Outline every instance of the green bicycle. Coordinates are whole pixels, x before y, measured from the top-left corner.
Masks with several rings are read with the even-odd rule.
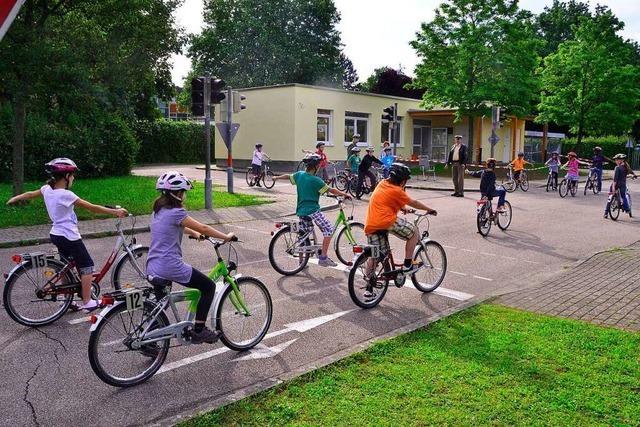
[[[321,246],[315,232],[315,226],[305,227],[304,222],[309,223],[303,219],[302,221],[279,222],[275,224],[277,231],[272,232],[272,237],[268,252],[270,263],[277,272],[283,275],[293,275],[301,271],[307,264],[311,256],[319,253]],[[334,248],[339,261],[346,265],[352,265],[353,251],[354,246],[366,244],[367,240],[364,231],[364,224],[353,220],[354,205],[352,201],[351,215],[347,216],[344,211],[344,198],[338,197],[339,214],[334,227],[334,232],[337,236],[334,242]]]
[[[178,345],[190,345],[196,309],[200,296],[200,290],[187,288],[180,291],[171,292],[171,281],[149,277],[152,286],[141,287],[105,294],[102,298],[102,305],[106,306],[100,314],[91,316],[91,323],[88,355],[92,369],[101,380],[112,386],[127,387],[142,383],[155,374],[165,362],[172,338],[176,340]],[[212,318],[212,328],[219,332],[220,340],[229,348],[238,352],[250,349],[259,343],[268,331],[272,318],[272,301],[268,290],[264,284],[256,278],[230,274],[238,268],[233,260],[226,263],[218,250],[225,242],[210,238],[206,239],[213,244],[217,257],[217,263],[208,275],[216,284],[216,291],[211,311],[216,316]],[[187,301],[187,313],[183,321],[175,303]],[[166,314],[169,308],[177,321],[172,323]],[[237,260],[237,252],[229,245],[229,259],[232,249]]]

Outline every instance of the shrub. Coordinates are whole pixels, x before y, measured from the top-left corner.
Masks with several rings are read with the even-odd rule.
[[[627,153],[628,149],[626,148],[627,138],[626,136],[606,136],[602,137],[587,137],[583,138],[581,146],[577,151],[576,148],[576,144],[577,142],[575,138],[568,138],[563,141],[562,148],[562,154],[566,154],[571,151],[575,151],[580,158],[591,158],[593,155],[593,148],[596,146],[600,146],[605,157],[611,158],[618,153]],[[609,167],[613,167],[613,165],[609,165]]]
[[[134,129],[141,146],[136,159],[137,163],[205,163],[204,124],[187,121],[174,121],[161,119],[154,121],[137,121],[134,125]],[[210,153],[213,161],[213,146]],[[214,133],[212,128],[212,138]]]

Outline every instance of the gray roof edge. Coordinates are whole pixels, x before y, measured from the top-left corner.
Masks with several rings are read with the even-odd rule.
[[[290,83],[288,84],[282,84],[235,89],[234,90],[242,91],[246,91],[268,89],[282,88],[291,87],[297,87],[321,90],[331,91],[350,94],[370,96],[398,100],[417,102],[421,102],[421,100],[417,99],[401,97],[389,95],[370,93],[367,92],[351,91],[344,89],[338,88],[334,88],[319,86],[295,83]]]

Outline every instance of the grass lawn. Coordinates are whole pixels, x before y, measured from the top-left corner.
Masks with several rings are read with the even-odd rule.
[[[591,325],[576,321],[547,317],[490,304],[478,306],[435,323],[424,329],[375,345],[368,350],[257,395],[186,422],[181,426],[230,425],[389,425],[603,425],[640,425],[640,335]]]
[[[156,178],[137,176],[116,177],[91,179],[78,179],[71,188],[78,196],[95,204],[123,206],[136,215],[147,214],[151,213],[153,202],[158,195],[155,189]],[[11,196],[12,191],[11,184],[0,184],[0,228],[50,223],[42,198],[35,199],[22,206],[7,206],[6,202]],[[267,199],[257,196],[241,194],[230,194],[218,191],[214,187],[213,202],[214,208],[256,205],[267,203]],[[196,183],[194,189],[188,193],[186,204],[188,210],[204,209],[204,183]],[[97,215],[83,209],[76,209],[77,216],[81,220],[109,217]],[[25,184],[25,191],[41,188],[42,183],[31,182]]]

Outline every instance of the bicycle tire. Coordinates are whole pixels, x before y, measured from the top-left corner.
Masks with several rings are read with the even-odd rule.
[[[477,213],[477,228],[479,233],[484,237],[488,235],[492,225],[492,219],[491,221],[489,210],[486,204],[480,208],[480,212]]]
[[[592,188],[592,190],[595,195],[599,194],[601,190],[598,189],[598,185],[597,181],[594,180]]]
[[[590,178],[586,178],[588,179],[586,180],[583,192],[583,196],[584,194],[586,197],[587,192],[590,188],[590,185],[592,185],[592,182]]]
[[[334,243],[334,249],[338,258],[342,264],[349,266],[352,265],[353,251],[353,247],[346,236],[347,230],[347,226],[343,226],[338,233]],[[365,234],[364,233],[364,224],[352,221],[348,223],[355,241],[356,245],[364,245],[367,243]],[[356,238],[353,234],[354,229],[362,231],[361,239]]]
[[[279,273],[286,276],[294,275],[303,270],[307,265],[310,255],[309,253],[293,255],[288,255],[289,257],[294,258],[299,257],[298,266],[294,268],[288,269],[284,268],[275,260],[284,254],[275,254],[277,239],[285,239],[285,247],[290,249],[291,240],[294,239],[297,241],[298,237],[298,233],[292,233],[289,226],[285,226],[275,233],[270,242],[268,253],[270,263],[273,268]],[[286,235],[288,234],[292,236],[288,241]]]
[[[559,186],[558,187],[558,191],[561,198],[563,198],[567,196],[569,190],[568,187],[568,181],[566,178],[561,181]]]
[[[347,176],[343,173],[340,173],[336,178],[335,183],[336,181],[336,188],[341,191],[347,191],[349,180]]]
[[[41,268],[42,273],[35,277],[35,273],[29,273],[32,269],[32,261],[26,261],[11,275],[5,284],[3,291],[3,303],[8,315],[11,319],[24,326],[33,327],[43,326],[53,323],[65,314],[72,302],[75,291],[70,293],[55,295],[45,298],[38,298],[33,290],[26,286],[29,285],[34,287],[44,285],[51,277],[64,268],[65,263],[52,259],[46,259],[46,266]],[[51,314],[30,315],[25,312],[31,307],[36,310],[49,300],[52,304],[46,306],[52,309]],[[80,285],[79,280],[73,273],[67,272],[66,277],[66,283],[78,283],[78,290]],[[27,304],[19,302],[17,292],[22,292],[27,299]],[[26,276],[24,280],[30,282],[20,286],[22,276]]]
[[[124,287],[134,287],[146,284],[146,277],[140,277],[135,269],[131,264],[131,260],[127,253],[127,256],[123,257],[114,268],[112,287],[118,291]],[[139,259],[148,254],[150,248],[144,246],[136,248],[132,251],[135,258],[134,262],[140,267],[143,272],[146,270],[146,256],[141,263]],[[129,267],[133,269],[132,275],[133,280],[128,277],[122,278],[124,268]]]
[[[528,177],[525,176],[523,180],[521,180],[520,185],[520,187],[523,192],[527,192],[529,188],[529,184]]]
[[[389,271],[388,261],[376,262],[374,269],[374,273],[375,279],[369,281],[365,281],[364,276],[366,265],[363,265],[372,257],[367,253],[363,253],[358,257],[349,273],[348,284],[349,295],[354,303],[361,308],[366,309],[371,309],[378,305],[384,297],[388,288],[388,281],[384,279],[380,280],[377,271]],[[375,298],[365,300],[364,295],[360,298],[357,291],[363,289],[371,291],[378,290],[375,294]]]
[[[274,177],[272,172],[268,171],[262,176],[262,180],[265,188],[270,189],[274,187],[275,183]]]
[[[508,193],[510,193],[514,192],[517,186],[514,180],[502,180],[502,184],[505,189]]]
[[[575,197],[578,191],[578,183],[576,182],[571,182],[569,186],[569,191],[572,197]]]
[[[504,231],[507,230],[511,223],[512,219],[512,209],[511,205],[509,201],[505,201],[504,205],[505,213],[496,213],[497,217],[496,221],[499,228]]]
[[[414,262],[419,261],[425,266],[411,276],[412,282],[415,288],[422,292],[431,292],[440,286],[443,281],[446,274],[447,266],[447,260],[446,253],[442,245],[435,241],[430,240],[418,245],[418,249],[414,257]],[[433,270],[437,276],[423,280],[419,280],[416,276],[423,272],[428,272]],[[441,257],[439,262],[434,261],[434,254],[439,254]],[[430,248],[432,251],[430,254]]]
[[[549,175],[546,185],[546,191],[549,192],[552,187],[552,177],[553,176]]]
[[[253,187],[255,185],[252,168],[250,167],[249,167],[246,172],[246,177],[245,175],[246,182],[249,187]]]
[[[617,196],[617,192],[613,197],[613,198],[610,204],[609,203],[608,212],[609,218],[614,221],[617,221],[619,217],[621,208],[619,201],[619,199]]]
[[[296,171],[305,171],[306,169],[305,163],[302,161],[300,161],[297,166],[296,169]]]
[[[143,309],[129,312],[125,303],[121,303],[117,306],[112,308],[101,320],[95,330],[91,332],[88,347],[88,355],[90,364],[93,371],[103,382],[116,387],[129,387],[143,383],[156,373],[165,361],[169,348],[170,338],[158,342],[150,348],[157,349],[157,354],[150,356],[141,349],[135,350],[128,346],[125,342],[133,332],[145,328],[144,324],[150,320],[148,315],[157,305],[147,300],[144,304]],[[121,344],[125,350],[113,351],[118,358],[124,358],[123,363],[117,362],[126,369],[130,368],[135,369],[140,363],[132,363],[131,359],[135,357],[139,360],[152,362],[141,372],[125,377],[120,373],[116,374],[112,368],[107,368],[107,357],[102,356],[102,349],[116,346]],[[170,324],[169,320],[164,310],[156,318],[153,329],[164,327]],[[122,337],[109,336],[103,339],[103,334],[115,333],[122,326]],[[129,314],[129,322],[124,322],[121,315],[116,321],[115,316],[120,315],[124,312]],[[132,316],[141,313],[141,321],[134,324]],[[129,326],[132,330],[128,332],[123,329]]]
[[[235,351],[245,351],[250,349],[261,342],[269,329],[272,320],[273,312],[272,300],[266,285],[256,278],[247,276],[242,276],[235,280],[241,294],[248,289],[249,285],[253,286],[259,291],[258,296],[255,300],[247,298],[247,294],[243,295],[244,303],[250,311],[250,315],[246,316],[238,311],[234,305],[230,296],[234,289],[229,285],[221,297],[216,313],[215,328],[221,332],[220,339],[227,347]],[[264,311],[264,320],[259,321],[258,327],[255,331],[245,338],[238,339],[235,333],[231,333],[231,326],[226,326],[232,323],[243,322],[239,332],[243,334],[249,330],[244,320],[253,321],[257,318],[256,312],[257,308]],[[225,308],[230,309],[225,312]]]

